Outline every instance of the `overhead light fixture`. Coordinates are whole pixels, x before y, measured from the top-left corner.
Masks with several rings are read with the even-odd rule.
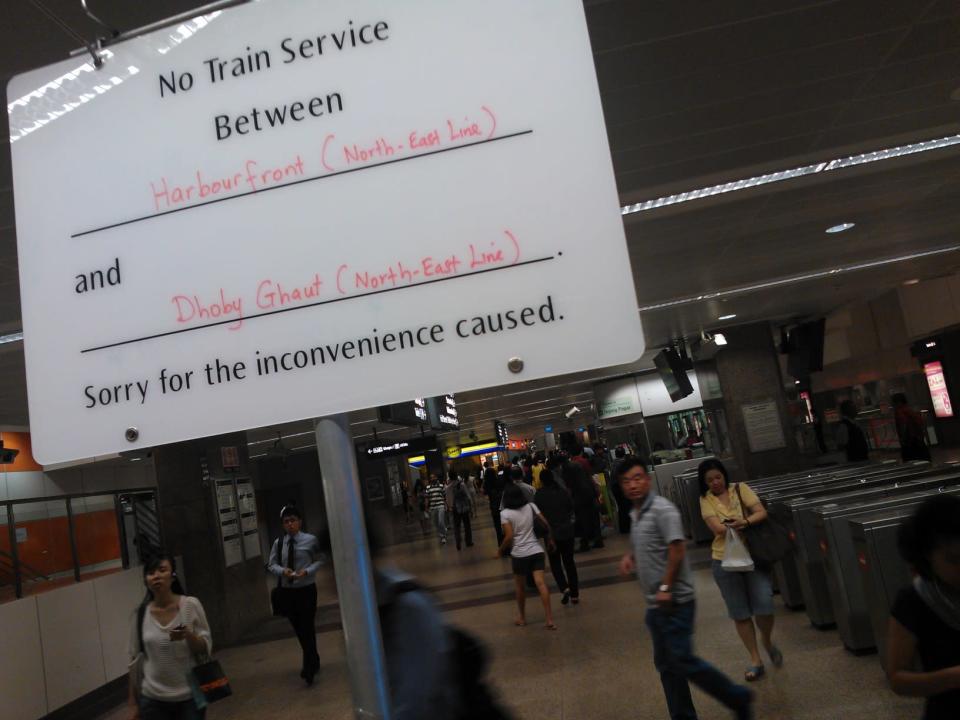
[[[800,384],[800,380],[795,380],[795,385],[799,385]]]
[[[564,413],[566,418],[569,419],[580,412],[579,408],[577,406],[573,406],[568,410]]]
[[[0,336],[0,344],[6,344],[6,343],[22,341],[23,339],[23,335],[22,331],[14,333]]]
[[[903,282],[903,285],[908,286],[919,284],[920,280],[919,278],[912,278],[914,279],[909,279]]]
[[[855,227],[855,223],[847,222],[839,224],[827,228],[825,232],[829,234],[834,234],[844,232],[851,229]]]
[[[735,314],[728,314],[719,317],[718,320],[722,321],[731,320],[737,317],[737,315]]]
[[[718,195],[805,176],[859,165],[888,160],[912,154],[931,151],[960,144],[960,134],[898,146],[789,169],[715,185],[628,205],[621,207],[621,214],[626,215]]]
[[[692,304],[709,300],[722,299],[757,291],[840,275],[845,273],[880,267],[892,264],[953,253],[960,251],[960,244],[948,246],[894,257],[884,258],[796,275],[783,277],[761,282],[693,296],[683,297],[639,307],[641,313]]]
[[[713,336],[713,341],[719,346],[723,346],[727,345],[727,341],[723,333],[715,333]]]

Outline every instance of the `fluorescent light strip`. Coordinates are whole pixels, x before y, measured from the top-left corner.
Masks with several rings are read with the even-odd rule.
[[[100,70],[96,70],[91,62],[86,62],[9,103],[8,110],[11,144],[116,87],[139,73],[140,69],[132,65],[123,70],[111,66],[115,53],[109,49],[104,48],[97,50],[105,64]],[[156,52],[162,56],[207,26],[223,12],[219,10],[205,15],[201,15],[182,23],[165,36],[145,36]]]
[[[644,312],[691,304],[707,300],[738,295],[764,289],[797,283],[892,264],[960,251],[960,244],[901,256],[870,261],[773,280],[700,295],[683,298],[641,307],[639,311]]]
[[[908,155],[936,150],[960,144],[960,134],[931,140],[860,154],[766,174],[706,187],[621,207],[621,215],[627,215],[759,186],[819,173],[902,157]]]
[[[23,335],[22,331],[14,333],[0,336],[0,344],[4,344],[14,342],[23,341]]]

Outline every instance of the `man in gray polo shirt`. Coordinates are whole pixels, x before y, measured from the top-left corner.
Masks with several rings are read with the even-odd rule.
[[[620,463],[615,472],[626,499],[633,504],[631,531],[632,552],[625,554],[620,563],[620,572],[626,576],[635,571],[648,604],[646,622],[653,640],[655,665],[660,674],[671,720],[698,720],[687,682],[692,682],[732,710],[738,720],[752,720],[753,693],[747,688],[737,685],[711,665],[693,654],[692,643],[695,603],[691,572],[685,553],[685,538],[678,509],[667,500],[650,492],[651,484],[644,460],[630,456]]]

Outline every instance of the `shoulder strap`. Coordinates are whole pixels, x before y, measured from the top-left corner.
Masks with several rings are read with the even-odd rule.
[[[277,540],[277,564],[283,566],[283,562],[282,555],[284,534],[281,533]],[[277,588],[280,588],[282,584],[283,574],[281,573],[277,578]]]
[[[143,624],[149,600],[146,600],[140,604],[137,613],[137,632],[139,651],[145,655],[145,649],[143,637]]]
[[[740,488],[741,483],[737,482],[736,485],[736,490],[742,515],[743,515],[744,519],[748,516],[743,501],[741,493]]]

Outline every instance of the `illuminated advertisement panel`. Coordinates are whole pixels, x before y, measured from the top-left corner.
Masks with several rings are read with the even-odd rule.
[[[941,362],[935,361],[924,364],[924,369],[936,417],[941,418],[952,418],[954,414],[950,397],[948,391]]]

